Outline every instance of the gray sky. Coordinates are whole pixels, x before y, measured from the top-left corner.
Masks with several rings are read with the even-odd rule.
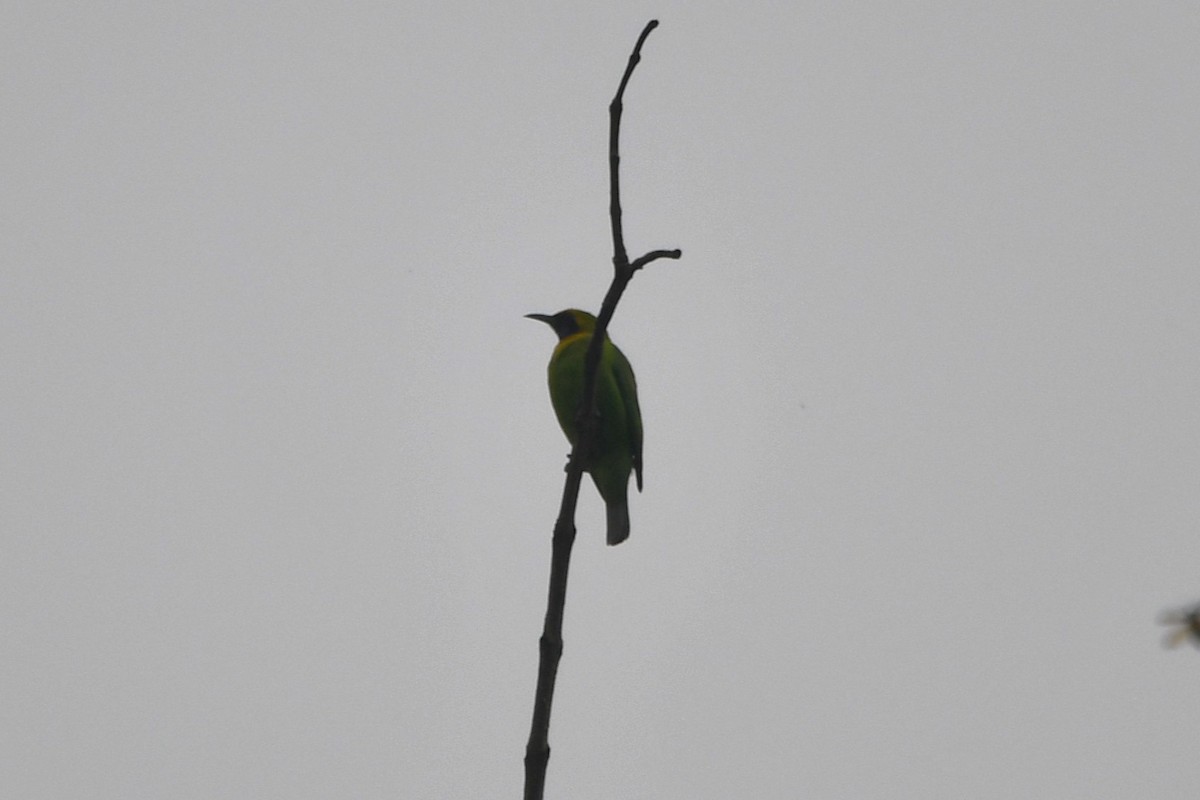
[[[0,796],[19,798],[473,798],[519,796],[555,512],[566,451],[543,384],[553,336],[522,314],[598,305],[609,277],[605,108],[641,25],[661,18],[628,94],[623,160],[629,250],[682,247],[682,262],[658,262],[634,281],[611,329],[638,372],[645,426],[645,494],[633,496],[631,541],[605,548],[601,503],[584,487],[553,725],[548,797],[595,798],[1192,798],[1200,781],[1200,653],[1161,649],[1157,612],[1200,598],[1200,149],[1200,6],[1193,4],[734,3],[477,4],[362,4],[303,10],[259,4],[46,3],[10,7],[2,31],[0,354],[4,368],[0,525]]]

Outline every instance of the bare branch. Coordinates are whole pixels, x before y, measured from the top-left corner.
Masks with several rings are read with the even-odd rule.
[[[656,250],[642,256],[630,264],[630,271],[636,271],[656,260],[663,258],[676,259],[680,259],[682,254],[678,248],[673,250]]]
[[[548,734],[557,670],[563,649],[562,632],[570,557],[576,533],[574,517],[583,470],[591,452],[596,429],[595,397],[599,362],[608,324],[627,285],[637,270],[659,258],[681,258],[680,250],[656,250],[641,257],[633,264],[629,263],[623,236],[619,195],[619,131],[624,91],[640,58],[641,49],[648,35],[659,24],[653,19],[643,29],[633,50],[610,108],[609,162],[610,166],[610,216],[612,229],[614,276],[597,317],[596,327],[585,357],[583,393],[576,438],[568,464],[562,499],[552,538],[551,569],[546,617],[539,643],[539,665],[530,735],[525,752],[525,800],[542,800],[550,750]]]
[[[625,247],[621,222],[622,212],[620,204],[619,171],[619,141],[620,121],[623,109],[623,98],[625,90],[634,70],[641,59],[641,49],[650,32],[659,25],[657,20],[650,20],[642,31],[631,54],[618,88],[610,107],[609,161],[610,167],[610,216],[614,254],[614,271],[617,278],[628,269],[628,259]],[[606,325],[608,320],[601,313],[600,324]]]

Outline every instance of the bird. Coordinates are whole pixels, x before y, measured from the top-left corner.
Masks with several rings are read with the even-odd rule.
[[[584,469],[591,477],[606,506],[606,537],[608,545],[619,545],[629,537],[628,484],[630,473],[635,472],[638,491],[642,491],[642,457],[643,431],[634,372],[627,358],[606,335],[597,372],[595,402],[597,414],[597,428],[592,450]],[[552,352],[548,367],[548,382],[552,405],[561,428],[572,446],[576,444],[578,421],[583,394],[585,357],[596,326],[596,318],[590,313],[576,309],[567,309],[553,315],[527,314],[527,318],[547,323],[560,339]]]

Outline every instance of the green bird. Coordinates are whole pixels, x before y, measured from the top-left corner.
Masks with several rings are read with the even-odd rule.
[[[635,470],[638,490],[642,491],[642,447],[643,433],[634,372],[626,357],[606,336],[597,373],[596,389],[597,429],[592,452],[585,470],[590,474],[607,508],[607,544],[616,545],[628,538],[630,531],[627,492],[629,473]],[[560,425],[573,447],[577,437],[577,419],[582,402],[585,358],[596,324],[596,319],[591,313],[569,308],[554,315],[530,314],[526,317],[549,324],[559,338],[548,365],[548,381],[552,404]]]

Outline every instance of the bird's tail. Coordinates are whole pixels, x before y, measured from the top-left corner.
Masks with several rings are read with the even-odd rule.
[[[607,544],[611,546],[619,544],[627,539],[630,533],[630,522],[628,505],[627,500],[619,503],[606,503],[607,519]]]

